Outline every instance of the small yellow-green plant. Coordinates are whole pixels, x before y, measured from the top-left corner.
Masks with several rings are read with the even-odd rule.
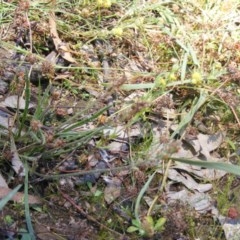
[[[135,219],[132,220],[132,226],[130,226],[126,231],[130,233],[137,232],[140,234],[138,235],[144,236],[151,237],[158,232],[160,232],[164,230],[164,226],[166,221],[166,218],[162,217],[160,218],[156,221],[150,216],[145,216],[142,221]]]

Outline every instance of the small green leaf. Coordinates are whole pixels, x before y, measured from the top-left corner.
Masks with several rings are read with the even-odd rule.
[[[145,218],[148,224],[152,226],[154,225],[154,222],[152,217],[150,216],[146,216]]]
[[[149,237],[153,236],[154,234],[154,221],[152,217],[150,216],[145,216],[143,220],[142,221],[142,227],[141,229],[145,231],[145,234],[143,234]]]
[[[11,225],[14,221],[10,215],[6,215],[4,218],[4,223],[7,225]]]
[[[21,240],[31,240],[32,239],[30,234],[28,233],[22,233],[22,237]]]
[[[96,190],[95,194],[94,192],[94,197],[100,197],[98,196],[102,195],[102,191],[98,190]]]
[[[156,223],[154,227],[154,230],[159,231],[163,230],[164,225],[166,222],[166,218],[162,217],[163,218],[159,218]]]
[[[131,226],[127,228],[127,232],[130,233],[134,232],[139,230],[137,227]]]
[[[142,236],[146,235],[146,233],[144,229],[139,229],[139,234]]]
[[[234,151],[236,151],[236,147],[234,143],[234,142],[229,139],[226,139],[227,142]]]
[[[44,212],[43,211],[43,208],[37,205],[36,206],[32,205],[31,208],[32,209],[40,213]]]
[[[139,220],[135,219],[133,219],[132,222],[133,225],[139,228],[141,227],[141,222]]]

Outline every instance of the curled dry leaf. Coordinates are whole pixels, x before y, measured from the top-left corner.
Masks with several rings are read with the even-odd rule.
[[[57,53],[55,51],[51,51],[45,58],[45,62],[46,61],[54,65],[55,63],[56,65]]]
[[[16,173],[17,174],[20,176],[25,176],[25,169],[23,164],[19,157],[15,143],[13,137],[11,137],[11,144],[12,160],[11,158],[12,167]]]
[[[12,166],[12,167],[16,173],[20,176],[25,176],[25,173],[23,164],[18,155],[18,153],[14,152],[13,151],[12,160],[11,158]]]
[[[188,188],[188,189],[200,192],[205,192],[211,190],[212,186],[212,184],[201,184],[196,182],[189,174],[185,173],[184,172],[180,173],[174,169],[169,169],[168,174],[168,178],[176,182],[180,182]]]
[[[53,12],[49,14],[49,20],[50,30],[51,36],[52,38],[56,49],[61,56],[63,58],[69,62],[72,63],[76,63],[76,61],[71,55],[70,50],[67,45],[68,44],[63,43],[61,39],[60,39],[58,34],[57,31],[55,17],[54,13]]]
[[[175,166],[172,168],[179,170],[183,170],[191,174],[192,175],[196,176],[198,178],[202,179],[206,181],[210,181],[219,179],[227,174],[225,171],[212,169],[203,169],[202,167],[196,166],[191,165],[178,162],[175,162]],[[224,162],[226,161],[220,160]]]

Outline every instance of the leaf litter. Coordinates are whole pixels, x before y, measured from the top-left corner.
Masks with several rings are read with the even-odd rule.
[[[115,235],[122,239],[141,239],[141,235],[171,239],[195,239],[208,236],[208,232],[196,228],[188,232],[189,217],[194,223],[203,221],[205,215],[210,214],[209,221],[219,221],[225,234],[220,232],[221,239],[233,239],[239,232],[235,207],[227,206],[229,213],[218,208],[212,196],[216,188],[214,183],[227,176],[227,165],[214,169],[204,168],[210,164],[226,163],[230,166],[238,163],[237,147],[238,109],[239,98],[235,90],[238,85],[238,63],[231,67],[228,62],[238,62],[239,39],[236,34],[239,30],[237,23],[238,3],[232,0],[230,8],[226,2],[204,3],[151,1],[139,3],[126,1],[112,2],[108,5],[98,0],[97,6],[88,2],[71,4],[51,2],[46,10],[41,3],[23,1],[17,5],[13,4],[15,11],[9,9],[11,18],[0,29],[9,33],[0,37],[4,51],[9,50],[9,58],[2,57],[1,69],[1,103],[0,122],[3,129],[1,133],[2,190],[0,198],[4,198],[18,182],[25,178],[25,160],[31,168],[28,185],[31,192],[46,199],[49,211],[61,220],[55,223],[40,211],[37,222],[42,226],[46,223],[64,237],[78,239],[94,239],[100,234],[108,234],[108,239]],[[166,218],[166,230],[157,230],[153,221],[160,222],[162,216]],[[20,192],[15,195],[14,200],[20,203],[24,195]],[[44,239],[41,228],[36,226],[37,237]],[[126,233],[129,226],[139,233]],[[88,223],[79,223],[79,213]],[[68,229],[69,219],[77,228]],[[17,231],[23,225],[12,226],[12,230]],[[229,162],[229,154],[234,157],[235,162]],[[29,204],[35,203],[30,197],[40,197],[29,195]],[[7,207],[4,214],[13,214]],[[190,211],[178,210],[179,206],[183,209],[189,207]],[[212,120],[212,115],[218,115],[218,119]],[[66,214],[58,216],[60,209]],[[29,80],[26,74],[31,71]],[[173,218],[175,209],[178,214]],[[142,200],[147,201],[147,208]],[[229,59],[230,53],[235,52]]]

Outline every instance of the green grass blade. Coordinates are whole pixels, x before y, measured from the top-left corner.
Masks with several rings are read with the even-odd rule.
[[[101,109],[97,112],[91,116],[82,120],[81,120],[76,123],[71,125],[63,130],[62,131],[62,132],[66,132],[71,130],[75,128],[83,125],[92,121],[102,114],[103,113],[112,106],[107,106]],[[58,134],[55,135],[58,136]]]
[[[197,103],[195,98],[194,103],[196,102],[196,103],[189,111],[179,124],[176,130],[172,133],[171,138],[174,138],[176,135],[181,133],[185,128],[192,120],[195,114],[201,107],[206,101],[207,99],[207,94],[203,91],[201,91],[200,94],[199,99],[198,97]]]
[[[156,170],[148,179],[148,180],[144,185],[139,193],[137,198],[136,200],[134,214],[135,212],[135,217],[137,221],[140,221],[139,214],[140,202],[144,194],[147,190],[156,173]]]
[[[155,87],[156,87],[156,83],[138,83],[136,84],[124,84],[119,88],[122,90],[129,91],[136,90],[147,89],[151,89]],[[167,82],[167,87],[179,86],[180,85],[192,83],[192,80],[185,80],[183,81],[176,81],[168,83]],[[108,86],[110,84],[104,84],[104,86]]]
[[[184,81],[185,79],[187,66],[189,53],[187,51],[184,55],[181,69],[181,81]]]
[[[202,167],[210,169],[222,170],[223,171],[237,175],[240,175],[240,166],[234,165],[228,164],[230,163],[218,162],[204,161],[196,160],[192,160],[181,158],[170,158],[174,161],[177,161],[188,164]]]
[[[198,58],[197,60],[196,52],[195,52],[190,44],[188,44],[188,46],[189,52],[192,58],[194,65],[199,66],[197,67],[201,66],[199,64]]]
[[[35,236],[34,231],[31,220],[30,213],[29,203],[28,194],[28,166],[26,161],[24,165],[25,167],[25,173],[24,190],[24,201],[25,213],[25,217],[28,230],[31,237],[31,240],[35,240],[36,239]]]
[[[32,65],[31,68],[29,72],[30,73],[28,77],[27,73],[24,74],[26,74],[25,81],[26,82],[25,89],[25,106],[21,122],[18,133],[18,137],[22,136],[21,135],[21,132],[23,128],[24,124],[26,120],[29,109],[30,99],[30,76],[32,68]]]

